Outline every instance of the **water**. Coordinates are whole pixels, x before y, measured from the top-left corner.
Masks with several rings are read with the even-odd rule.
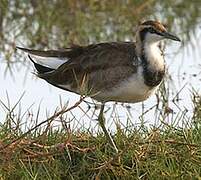
[[[192,91],[200,92],[201,87],[200,82],[200,54],[199,50],[201,45],[200,16],[200,12],[201,3],[198,1],[194,2],[190,2],[183,0],[177,2],[163,1],[156,3],[154,1],[146,2],[144,7],[140,2],[128,1],[120,3],[112,2],[108,4],[105,1],[100,4],[93,1],[89,4],[82,2],[70,2],[72,3],[54,1],[48,4],[33,2],[24,3],[17,0],[10,3],[0,4],[3,19],[0,18],[0,48],[2,51],[0,54],[0,80],[1,86],[0,95],[0,99],[4,104],[12,109],[24,92],[22,99],[14,110],[14,114],[15,119],[23,119],[22,124],[27,120],[28,125],[32,125],[37,117],[37,112],[40,106],[40,112],[38,120],[42,121],[54,113],[61,103],[70,106],[79,100],[79,96],[52,86],[42,80],[38,79],[32,74],[33,70],[32,64],[23,61],[26,55],[19,52],[13,52],[13,43],[22,46],[27,44],[40,48],[46,47],[57,48],[70,43],[86,44],[93,42],[123,40],[132,40],[134,33],[133,28],[140,19],[157,19],[169,22],[174,33],[181,32],[179,36],[185,39],[185,45],[182,49],[179,43],[168,41],[169,44],[166,50],[166,62],[171,80],[166,77],[165,91],[158,94],[159,104],[155,94],[144,102],[135,104],[123,104],[106,103],[106,109],[107,125],[111,130],[115,130],[115,122],[120,123],[122,127],[137,125],[145,122],[148,126],[159,126],[161,122],[175,125],[184,126],[190,121],[193,114]],[[96,120],[99,109],[94,109],[94,102],[89,98],[85,99],[90,102],[90,109],[87,103],[83,103],[78,107],[72,111],[66,114],[67,120],[72,120],[70,124],[73,129],[84,127],[84,129],[97,130],[97,124]],[[1,104],[0,109],[1,118],[0,123],[6,119],[7,111],[5,107]],[[11,72],[5,70],[10,61]],[[173,113],[165,114],[165,108]],[[59,121],[56,121],[55,125],[60,125]],[[190,7],[187,12],[185,7]],[[185,18],[180,17],[185,13]],[[1,39],[1,32],[4,36]],[[177,118],[183,116],[181,119]]]

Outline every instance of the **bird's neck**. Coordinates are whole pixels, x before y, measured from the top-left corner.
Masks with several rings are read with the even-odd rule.
[[[156,70],[160,70],[164,69],[164,59],[161,51],[159,47],[159,43],[158,42],[150,43],[146,43],[146,42],[142,44],[141,51],[141,55],[142,63],[149,66],[150,69]]]
[[[145,43],[141,43],[140,54],[139,54],[143,68],[143,73],[146,86],[147,85],[152,87],[155,86],[159,85],[163,78],[165,73],[165,69],[164,60],[162,53],[159,47],[159,42],[149,43],[143,42]]]

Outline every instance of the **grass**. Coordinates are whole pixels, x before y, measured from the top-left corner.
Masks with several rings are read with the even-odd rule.
[[[119,150],[119,154],[115,154],[114,150],[109,146],[105,137],[101,132],[94,134],[84,131],[73,131],[65,125],[56,130],[51,124],[59,116],[61,121],[65,120],[62,115],[67,112],[78,106],[82,102],[81,98],[74,106],[70,107],[65,106],[43,122],[39,123],[25,132],[22,129],[21,123],[13,113],[14,108],[6,107],[8,111],[8,115],[5,122],[0,126],[0,179],[85,179],[176,179],[201,179],[201,169],[200,165],[201,161],[201,98],[195,93],[193,97],[194,109],[191,127],[185,128],[176,127],[163,123],[157,127],[147,127],[143,124],[139,127],[129,127],[122,129],[118,126],[115,134],[113,137]]]

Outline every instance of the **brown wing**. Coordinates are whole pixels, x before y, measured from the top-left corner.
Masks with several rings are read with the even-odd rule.
[[[47,81],[52,84],[59,87],[72,91],[78,91],[77,89],[83,86],[88,89],[94,92],[101,91],[108,89],[116,85],[124,79],[127,78],[137,71],[137,67],[135,66],[137,59],[135,52],[135,47],[134,43],[128,42],[123,42],[121,43],[103,43],[94,45],[90,45],[85,47],[73,47],[71,51],[67,51],[69,52],[68,56],[69,60],[54,71],[49,73],[39,74],[39,76]],[[72,88],[64,88],[66,84],[67,86]]]

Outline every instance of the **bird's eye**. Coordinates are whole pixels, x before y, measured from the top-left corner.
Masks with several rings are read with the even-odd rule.
[[[156,30],[150,27],[149,30],[150,33],[157,33]]]

